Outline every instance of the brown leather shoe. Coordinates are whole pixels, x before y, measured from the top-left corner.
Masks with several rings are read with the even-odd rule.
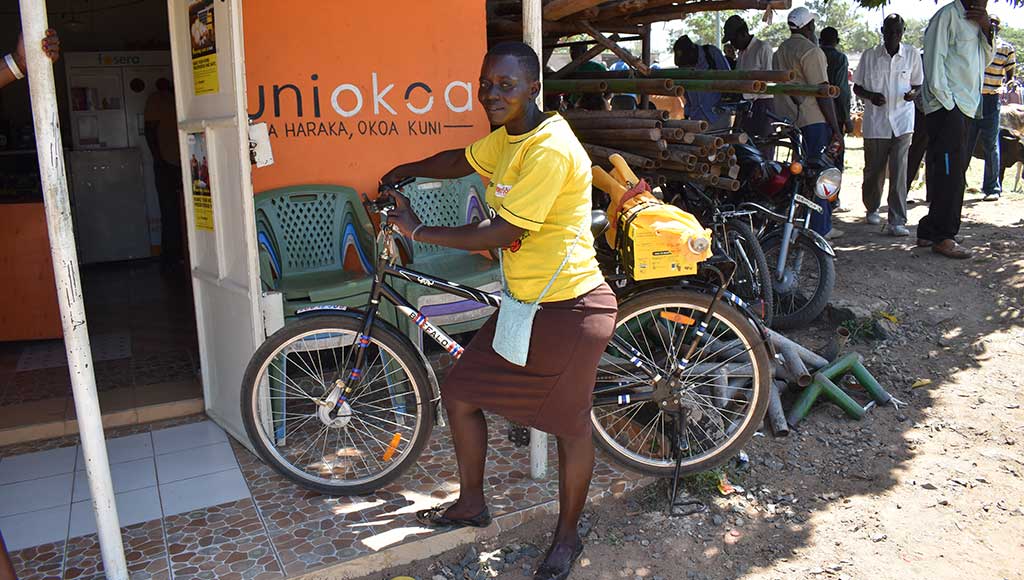
[[[917,247],[929,247],[933,246],[934,242],[933,241],[921,238],[918,238],[916,243]]]
[[[971,257],[971,252],[959,244],[953,239],[946,239],[936,244],[932,245],[932,251],[950,258],[957,259],[967,259]]]

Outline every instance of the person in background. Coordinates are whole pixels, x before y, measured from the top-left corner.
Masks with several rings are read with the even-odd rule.
[[[755,37],[751,34],[745,21],[737,15],[732,15],[726,21],[723,28],[723,40],[727,41],[739,51],[736,66],[736,70],[757,71],[772,70],[772,47],[766,42]],[[761,94],[744,94],[744,99],[751,101],[751,111],[742,129],[751,136],[762,136],[770,134],[771,120],[768,116],[768,112],[774,112],[774,100],[771,95]],[[765,151],[767,155],[771,156],[770,151]]]
[[[28,70],[23,36],[20,33],[14,51],[4,56],[4,66],[0,68],[0,89],[26,76]],[[45,36],[41,42],[41,48],[51,62],[55,62],[59,59],[60,47],[60,41],[55,30],[48,29]]]
[[[996,38],[994,59],[986,68],[981,93],[981,111],[970,124],[968,141],[970,146],[969,153],[973,152],[980,138],[984,159],[984,169],[982,191],[984,201],[996,201],[1000,198],[1001,190],[1000,176],[1001,172],[1001,164],[999,144],[1000,120],[1000,91],[1004,82],[1008,82],[1014,78],[1016,60],[1014,47],[997,36],[1000,19],[995,14],[991,17]]]
[[[915,109],[914,130],[908,156],[907,187],[908,192],[916,179],[926,152],[928,144],[928,133],[923,101],[923,90],[918,92],[914,101]],[[923,53],[919,53],[923,70],[924,60]],[[908,200],[908,204],[914,202]]]
[[[723,52],[726,59],[731,69],[735,70],[737,68],[737,64],[738,58],[737,59],[738,52],[735,46],[728,42],[723,43]]]
[[[772,68],[778,70],[792,70],[796,73],[795,83],[828,86],[827,61],[824,52],[817,45],[814,34],[816,16],[804,7],[799,7],[790,11],[787,18],[791,36],[781,44],[773,56]],[[843,150],[843,136],[833,99],[826,97],[798,97],[786,95],[776,95],[774,104],[777,113],[790,119],[800,128],[807,151],[814,156],[828,149],[836,156]],[[832,213],[829,201],[815,199],[824,211],[811,213],[811,229],[829,239],[840,237],[844,232],[832,228]]]
[[[899,14],[890,14],[885,18],[882,28],[883,43],[864,52],[854,74],[854,92],[865,101],[863,128],[864,137],[865,169],[862,190],[864,204],[867,210],[866,222],[876,226],[882,222],[878,212],[887,167],[889,178],[888,209],[888,223],[885,230],[888,234],[903,237],[911,235],[907,224],[907,164],[914,123],[914,101],[923,82],[923,71],[920,57],[915,49],[901,42],[905,29],[904,19]]]
[[[987,0],[954,0],[937,11],[928,24],[924,39],[925,63],[924,103],[929,135],[926,172],[926,183],[930,200],[929,213],[918,223],[918,247],[931,247],[934,252],[953,259],[968,259],[972,254],[955,240],[960,228],[969,151],[968,134],[970,121],[976,114],[981,103],[981,91],[985,68],[994,57],[993,31],[987,9]]]
[[[673,48],[675,64],[678,68],[698,70],[731,70],[723,52],[716,47],[708,44],[699,46],[693,43],[688,36],[683,35],[675,42]],[[721,115],[715,110],[722,98],[722,94],[718,92],[705,91],[699,92],[689,91],[685,94],[686,102],[686,119],[703,120],[707,121],[711,130],[727,128],[731,120],[728,115]]]
[[[834,27],[824,27],[820,33],[819,44],[826,57],[829,84],[839,87],[839,95],[834,101],[840,126],[844,135],[852,132],[851,105],[852,97],[849,79],[849,61],[847,55],[839,50],[839,33]],[[842,171],[844,168],[845,148],[839,155],[836,160],[837,167]]]
[[[608,107],[603,95],[596,93],[586,93],[584,94],[574,93],[568,95],[567,99],[572,106],[589,110],[607,110]],[[604,72],[607,70],[604,64],[594,60],[590,60],[581,64],[576,70],[574,74],[580,74],[580,76],[585,78],[587,72]],[[570,56],[573,62],[580,58],[589,50],[589,46],[585,43],[571,44],[570,51]]]
[[[165,78],[160,78],[155,82],[156,91],[149,96],[146,103],[144,113],[146,140],[153,159],[154,175],[159,200],[161,227],[161,258],[165,267],[173,267],[183,259],[183,238],[181,229],[182,179],[175,100],[171,82]]]
[[[19,34],[15,49],[4,57],[4,66],[0,66],[0,89],[18,80],[25,78],[28,70],[26,56],[26,52],[23,35]],[[51,62],[55,62],[59,59],[60,51],[60,42],[56,30],[48,29],[40,44],[40,48]],[[2,530],[0,530],[0,580],[17,580],[17,575],[3,538]]]

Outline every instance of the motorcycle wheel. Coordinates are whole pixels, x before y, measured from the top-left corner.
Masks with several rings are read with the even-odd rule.
[[[771,273],[773,293],[773,328],[782,330],[806,327],[823,312],[830,298],[835,283],[835,271],[833,258],[818,248],[807,235],[800,235],[788,252],[782,280],[775,274],[782,241],[782,230],[771,233],[761,241],[761,245]]]

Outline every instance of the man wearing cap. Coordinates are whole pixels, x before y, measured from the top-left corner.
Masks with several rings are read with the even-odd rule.
[[[934,252],[950,258],[965,259],[970,257],[970,252],[955,240],[960,229],[966,173],[969,157],[968,131],[971,119],[975,117],[981,103],[981,91],[985,68],[994,56],[993,31],[987,9],[987,0],[955,0],[937,11],[930,21],[924,36],[925,79],[923,94],[929,139],[926,161],[926,182],[930,200],[929,213],[918,224],[918,247],[931,247]]]
[[[828,86],[827,62],[824,52],[817,45],[814,34],[816,16],[803,6],[790,11],[787,20],[792,35],[781,44],[773,56],[772,68],[779,70],[793,70],[796,75],[795,83]],[[843,135],[832,99],[827,97],[800,97],[785,95],[776,95],[774,104],[777,112],[793,121],[800,127],[806,149],[812,155],[817,155],[828,148],[835,155],[843,150]],[[842,236],[842,231],[832,229],[831,207],[828,201],[816,199],[823,211],[811,213],[811,229],[830,239]]]
[[[878,213],[887,167],[889,176],[888,219],[885,231],[893,236],[910,236],[907,226],[907,172],[908,154],[914,130],[914,101],[923,82],[922,64],[917,50],[901,42],[905,28],[904,20],[897,14],[891,14],[885,18],[882,28],[883,43],[864,52],[854,75],[854,92],[865,101],[863,129],[865,157],[865,171],[862,191],[864,204],[867,210],[866,221],[872,225],[881,224],[881,218]]]
[[[751,34],[745,21],[739,15],[732,15],[725,21],[723,33],[723,41],[728,42],[738,50],[738,56],[736,66],[737,70],[758,71],[772,70],[772,47],[767,43],[755,37]],[[751,101],[751,111],[743,126],[743,130],[751,136],[769,135],[771,119],[767,116],[767,112],[774,112],[773,96],[765,94],[744,94],[744,99]]]
[[[990,18],[993,25],[996,45],[994,60],[986,67],[982,90],[980,114],[972,122],[970,128],[969,145],[972,152],[980,138],[985,164],[982,189],[985,201],[996,201],[1000,198],[1001,190],[1000,176],[1001,172],[1001,165],[999,145],[1000,121],[1000,90],[1004,81],[1013,80],[1016,64],[1015,51],[1013,46],[998,37],[999,17],[994,15]]]

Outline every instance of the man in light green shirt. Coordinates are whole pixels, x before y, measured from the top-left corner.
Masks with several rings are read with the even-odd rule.
[[[987,12],[987,0],[954,0],[949,4],[939,9],[929,22],[924,38],[925,60],[925,82],[923,90],[923,104],[927,119],[929,142],[927,156],[926,183],[930,202],[929,213],[918,224],[918,245],[950,258],[964,259],[970,257],[970,252],[955,241],[960,228],[966,172],[969,160],[968,137],[969,122],[974,118],[979,108],[984,72],[994,53],[991,20]]]

